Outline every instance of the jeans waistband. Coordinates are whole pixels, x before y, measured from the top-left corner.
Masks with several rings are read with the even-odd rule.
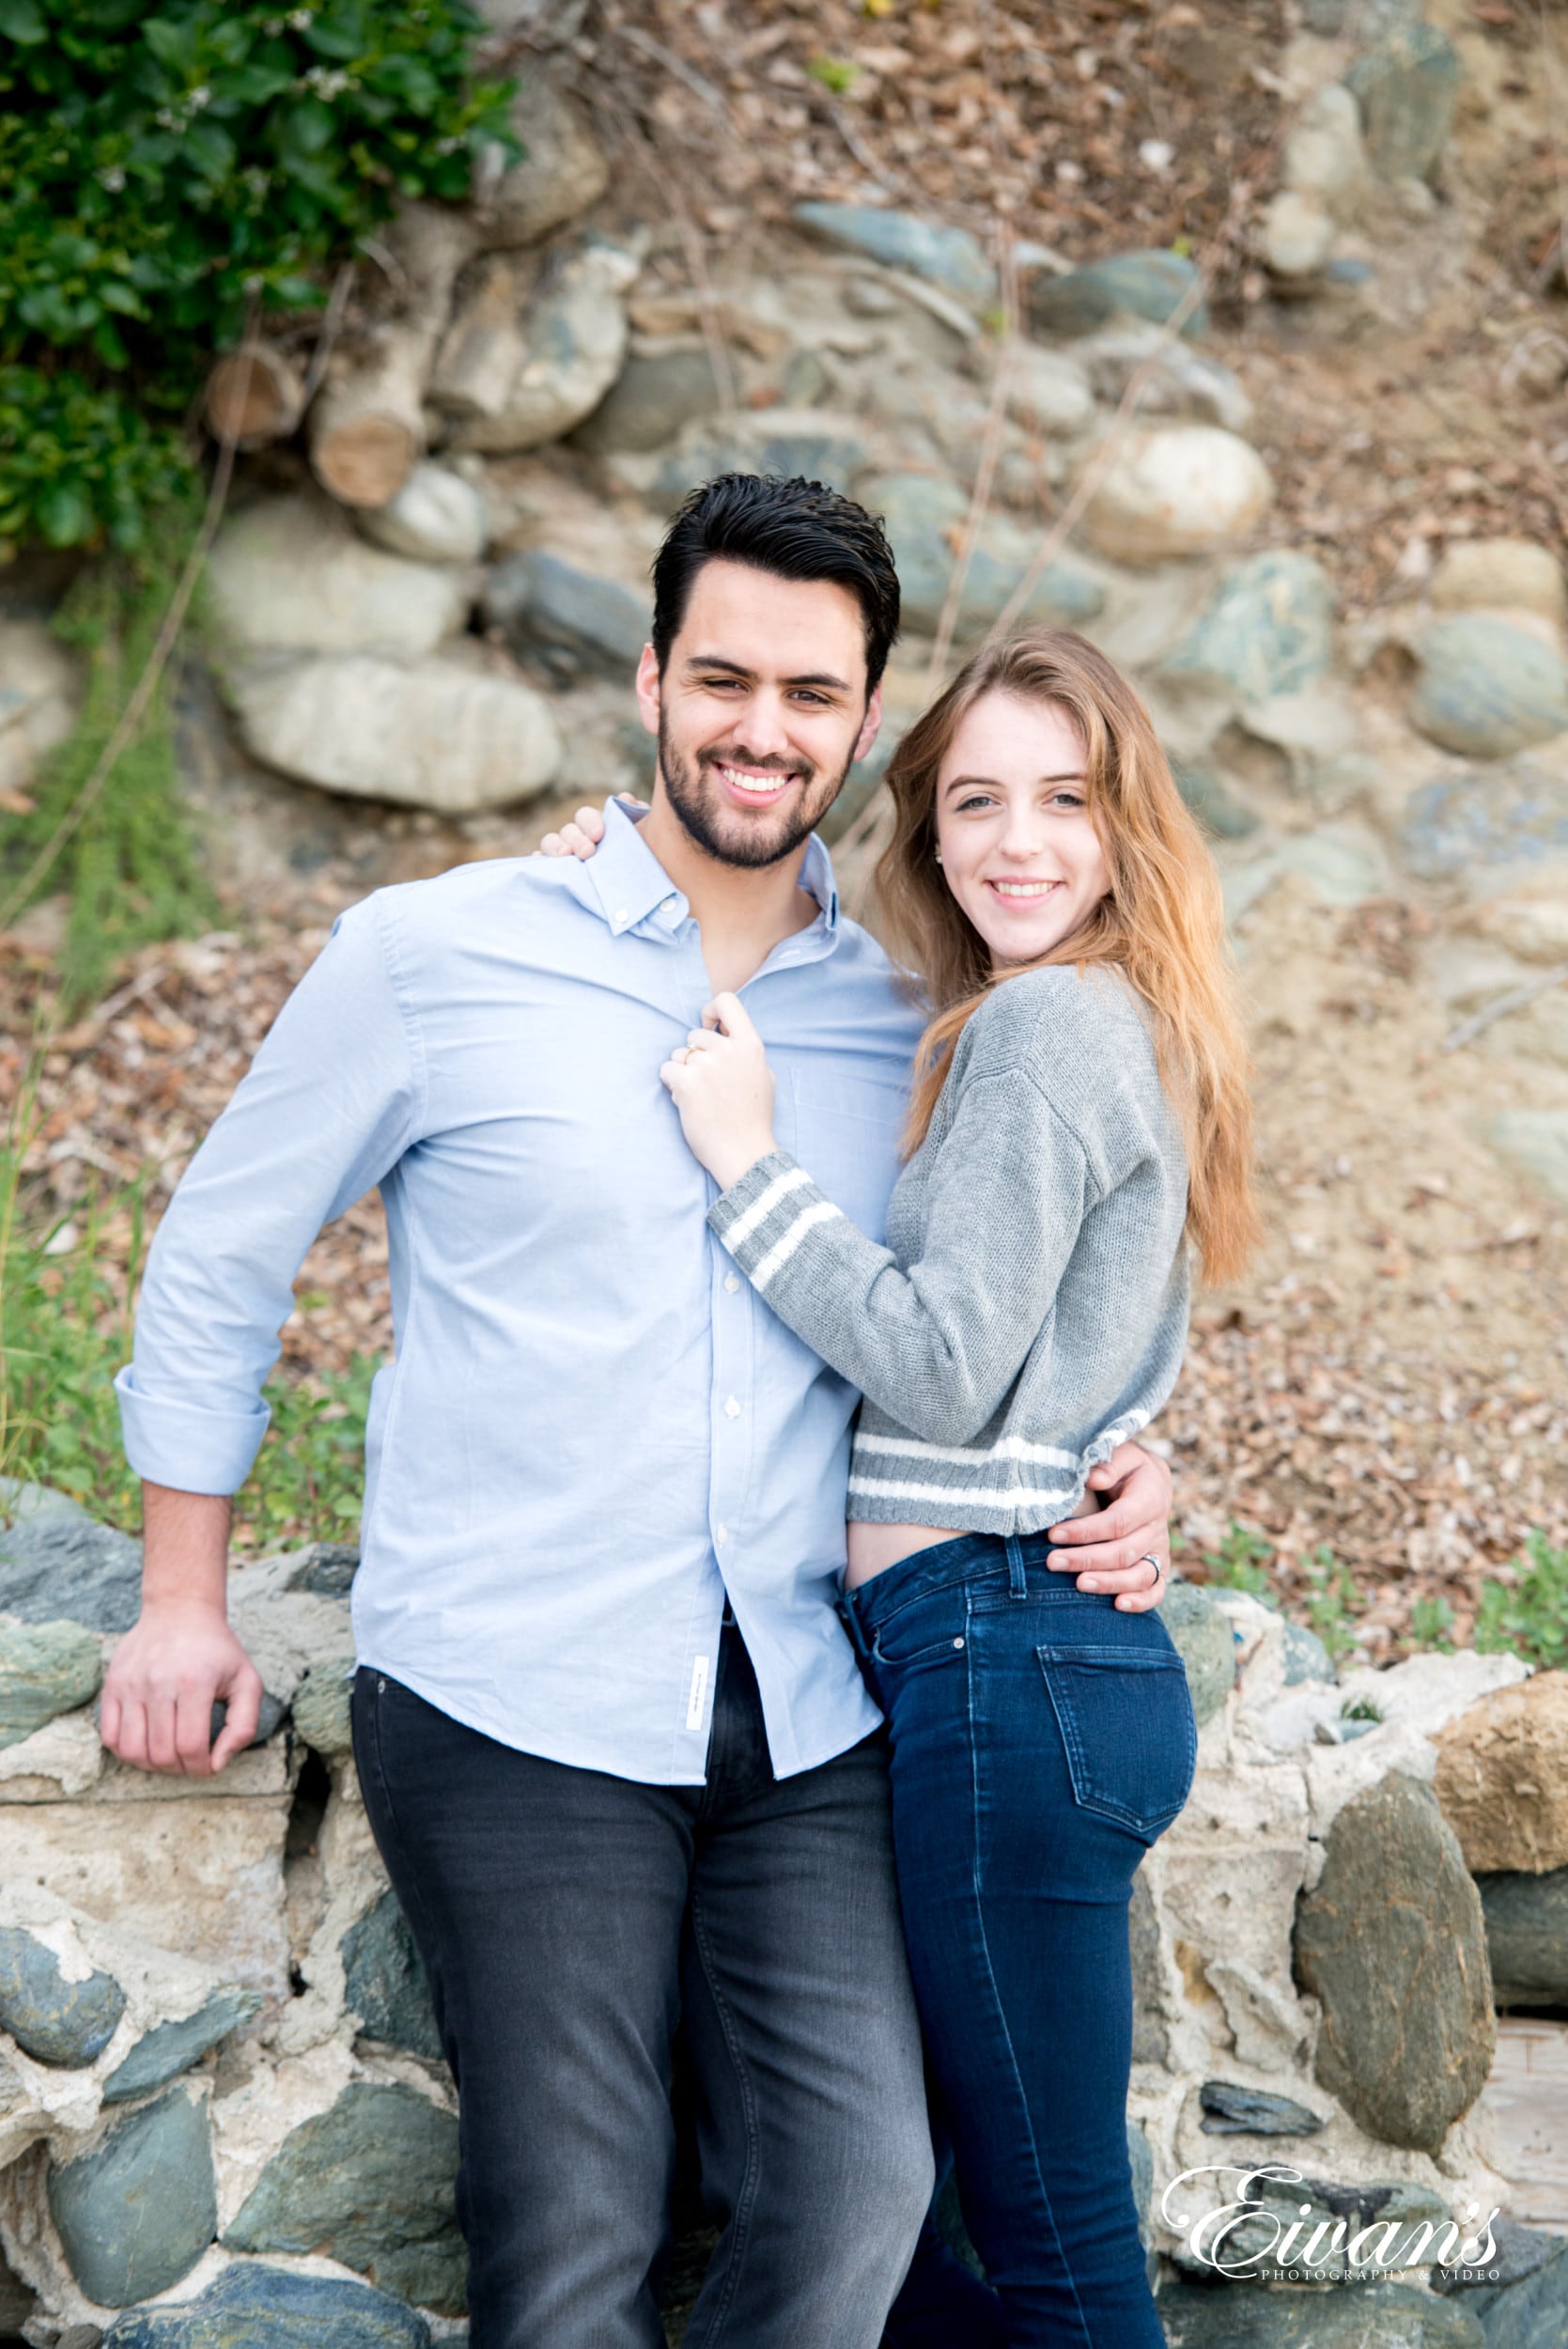
[[[1005,1537],[988,1533],[969,1533],[920,1549],[842,1595],[839,1612],[857,1652],[868,1652],[870,1639],[889,1613],[921,1594],[957,1582],[1004,1577],[1020,1596],[1028,1591],[1028,1567],[1043,1569],[1052,1547],[1048,1532]],[[1052,1589],[1074,1590],[1072,1579],[1048,1575],[1043,1578]],[[1042,1578],[1037,1574],[1034,1588],[1038,1591]]]

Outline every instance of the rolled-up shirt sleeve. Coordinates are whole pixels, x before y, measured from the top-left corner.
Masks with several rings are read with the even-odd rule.
[[[259,1392],[280,1351],[280,1332],[293,1307],[293,1282],[318,1232],[379,1183],[417,1136],[424,1099],[424,1071],[417,1029],[398,977],[382,908],[373,896],[340,916],[322,953],[288,999],[246,1075],[190,1163],[149,1248],[131,1361],[116,1378],[127,1458],[138,1476],[176,1489],[227,1496],[245,1482],[270,1420]]]

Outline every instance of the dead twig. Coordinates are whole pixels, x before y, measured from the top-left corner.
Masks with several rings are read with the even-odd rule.
[[[1456,1050],[1471,1043],[1498,1020],[1528,1005],[1541,996],[1568,981],[1568,962],[1564,962],[1509,990],[1456,1026],[1443,1038],[1440,1049],[1445,1053]]]

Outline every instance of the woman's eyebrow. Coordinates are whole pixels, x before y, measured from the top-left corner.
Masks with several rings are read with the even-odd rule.
[[[980,775],[963,775],[953,778],[943,788],[945,792],[978,786],[994,789],[1001,787],[995,778]],[[1036,786],[1067,783],[1083,783],[1086,779],[1085,770],[1081,768],[1066,772],[1046,775],[1036,779]]]

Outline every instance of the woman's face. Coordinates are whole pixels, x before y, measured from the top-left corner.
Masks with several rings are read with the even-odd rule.
[[[936,795],[936,824],[943,878],[999,965],[1027,962],[1049,951],[1079,927],[1110,887],[1110,871],[1085,801],[1085,747],[1074,721],[1058,707],[995,691],[981,697],[966,714],[940,766]]]

